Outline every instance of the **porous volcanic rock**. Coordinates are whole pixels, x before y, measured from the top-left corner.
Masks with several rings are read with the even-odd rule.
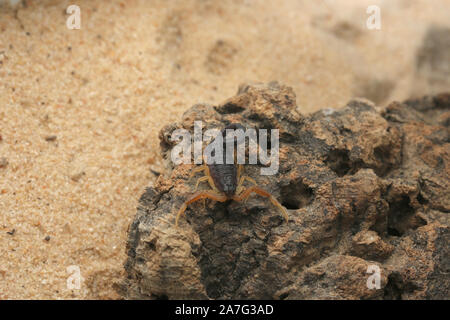
[[[256,84],[242,85],[236,96],[217,106],[198,104],[184,114],[180,122],[164,127],[160,133],[162,156],[166,159],[167,169],[141,197],[137,213],[130,227],[127,245],[126,277],[119,287],[123,297],[127,299],[429,299],[448,299],[450,290],[449,219],[450,206],[449,187],[449,151],[450,93],[399,103],[395,102],[382,109],[365,100],[352,100],[342,109],[325,109],[310,115],[302,115],[297,110],[295,95],[291,88],[273,82],[266,85]],[[174,145],[170,138],[173,131],[179,127],[193,131],[195,120],[202,120],[204,129],[221,128],[233,122],[251,128],[280,129],[280,163],[278,175],[264,176],[259,174],[260,165],[245,165],[245,172],[276,197],[289,211],[289,222],[285,221],[278,210],[265,198],[255,195],[246,202],[198,202],[190,204],[176,229],[174,221],[177,210],[193,191],[197,179],[188,177],[194,164],[173,166],[169,154]],[[380,270],[380,287],[368,289],[367,282],[374,266]]]

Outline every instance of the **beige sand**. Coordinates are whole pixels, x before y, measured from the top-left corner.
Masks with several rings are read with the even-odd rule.
[[[65,10],[69,1],[25,1],[15,9],[0,8],[0,299],[18,299],[117,298],[112,284],[120,278],[125,255],[126,230],[134,214],[138,199],[145,187],[152,184],[156,177],[149,169],[160,170],[158,131],[163,125],[177,120],[183,111],[198,102],[218,103],[235,93],[241,82],[278,80],[295,88],[300,112],[309,112],[325,107],[339,107],[354,95],[363,95],[368,89],[360,83],[397,83],[380,101],[408,98],[414,73],[414,54],[427,26],[433,23],[449,25],[450,2],[445,0],[425,1],[210,1],[191,0],[175,1],[75,1],[81,8],[82,20],[81,30],[67,30]],[[367,4],[378,4],[382,7],[382,31],[368,31],[365,27]],[[84,279],[80,290],[67,289],[68,266],[78,266]]]

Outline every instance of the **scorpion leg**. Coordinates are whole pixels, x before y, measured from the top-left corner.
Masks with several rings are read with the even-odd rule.
[[[244,186],[243,185],[245,181],[249,181],[250,182],[254,185],[257,185],[256,181],[250,177],[248,176],[242,176],[243,169],[243,165],[242,164],[238,164],[238,168],[237,175],[238,182],[236,190],[236,194],[240,194]],[[244,202],[248,199],[246,198],[245,197]]]
[[[234,196],[233,200],[237,201],[241,201],[249,197],[251,193],[255,193],[262,196],[269,198],[273,205],[274,205],[280,210],[284,217],[287,222],[288,220],[288,216],[287,211],[270,193],[263,189],[257,186],[252,186],[247,189],[243,191],[239,194]]]
[[[190,174],[190,178],[192,178],[196,173],[201,172],[206,170],[206,165],[203,165],[196,167],[192,169]]]
[[[242,164],[238,164],[237,177],[238,181],[240,181],[240,178],[243,170],[243,166]]]
[[[220,193],[220,192],[215,185],[214,181],[211,175],[210,174],[209,168],[207,167],[206,166],[205,173],[206,171],[206,176],[210,186],[216,193]]]
[[[213,191],[217,193],[221,193],[220,192],[215,185],[213,180],[210,174],[208,167],[205,167],[207,168],[201,169],[205,171],[206,175],[198,179],[195,187],[194,192],[196,192],[200,183],[204,181],[208,181],[209,184]],[[206,206],[206,198],[204,198],[203,201],[204,209]]]
[[[188,205],[201,199],[209,199],[221,202],[225,202],[228,198],[224,195],[213,191],[201,191],[199,192],[195,192],[189,199],[185,201],[179,210],[176,217],[175,223],[176,227],[178,226],[178,222],[180,215],[184,213],[187,208]]]
[[[208,181],[211,186],[210,177],[208,176],[204,176],[200,178],[199,178],[196,183],[196,185],[194,191],[195,192],[196,192],[200,183],[204,181]],[[204,198],[203,201],[203,207],[206,208],[206,198]]]
[[[206,158],[204,154],[204,149],[202,152],[202,156],[203,164],[192,169],[190,174],[190,178],[192,178],[196,173],[204,171],[208,177],[209,175],[209,170],[207,164]]]
[[[248,176],[242,176],[239,180],[237,189],[236,194],[240,194],[244,187],[243,185],[245,181],[249,181],[250,182],[254,185],[256,186],[257,184],[255,180]],[[245,197],[244,202],[246,202],[247,198],[246,199]]]
[[[196,192],[200,183],[204,181],[208,181],[209,183],[209,178],[208,176],[204,176],[200,178],[199,178],[196,183],[194,190],[194,192]]]

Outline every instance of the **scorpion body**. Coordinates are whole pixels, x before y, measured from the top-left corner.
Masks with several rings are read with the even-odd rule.
[[[242,164],[236,164],[236,153],[234,156],[234,164],[226,164],[226,157],[224,152],[223,164],[214,163],[210,164],[207,163],[193,169],[191,173],[191,176],[198,172],[204,172],[206,175],[198,179],[195,188],[196,191],[201,182],[208,182],[212,190],[208,190],[195,192],[182,205],[177,214],[175,223],[177,227],[179,218],[184,213],[188,205],[202,199],[209,199],[221,202],[230,200],[239,201],[245,201],[253,193],[269,198],[272,203],[280,210],[287,222],[288,218],[287,210],[268,192],[258,186],[254,179],[248,176],[242,175],[243,168]],[[220,134],[225,138],[226,129],[242,129],[243,127],[238,124],[231,124],[223,129]],[[244,184],[245,180],[253,184],[253,185],[244,190]],[[226,138],[223,145],[225,145]]]
[[[237,171],[238,171],[236,166],[232,164],[212,164],[208,165],[209,173],[211,176],[217,189],[221,191],[230,198],[234,195],[238,186],[237,175]]]

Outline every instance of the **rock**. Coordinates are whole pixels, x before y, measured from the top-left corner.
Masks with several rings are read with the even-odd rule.
[[[240,86],[238,94],[218,106],[196,105],[185,113],[180,122],[165,126],[160,133],[162,155],[166,163],[166,170],[162,172],[154,186],[148,188],[141,197],[136,215],[129,229],[127,245],[126,278],[119,284],[119,293],[126,299],[421,299],[445,299],[450,291],[448,242],[449,184],[449,93],[393,104],[382,109],[365,100],[352,100],[342,110],[326,109],[307,116],[297,113],[294,91],[273,81],[267,85],[251,84]],[[173,165],[169,154],[175,143],[170,140],[171,132],[179,128],[193,130],[195,120],[203,120],[203,129],[218,128],[237,122],[248,128],[275,128],[280,130],[280,164],[278,174],[270,176],[259,175],[260,165],[245,165],[245,172],[271,193],[289,210],[289,222],[285,221],[276,208],[265,198],[253,196],[246,202],[197,202],[189,205],[177,229],[174,224],[176,212],[193,190],[197,179],[189,179],[192,164]],[[379,289],[367,287],[370,267],[380,270]]]
[[[449,248],[450,236],[448,225],[443,225],[437,222],[433,222],[394,241],[395,250],[385,263],[388,275],[388,281],[384,290],[386,299],[431,299],[435,300],[448,299],[448,294],[450,291],[450,281],[448,276],[450,269],[450,252]]]
[[[392,245],[383,241],[377,233],[373,231],[369,231],[365,230],[358,233],[352,238],[352,248],[351,253],[355,256],[371,260],[383,260],[389,256],[392,252],[394,248]]]
[[[380,288],[385,288],[388,281],[386,273],[378,264],[374,264],[353,256],[341,255],[334,255],[324,259],[317,264],[305,269],[296,280],[294,284],[276,293],[276,298],[287,299],[306,299],[310,300],[315,299],[383,299],[383,290],[370,289],[367,285],[367,279],[372,273],[369,267],[374,266],[380,268]]]

